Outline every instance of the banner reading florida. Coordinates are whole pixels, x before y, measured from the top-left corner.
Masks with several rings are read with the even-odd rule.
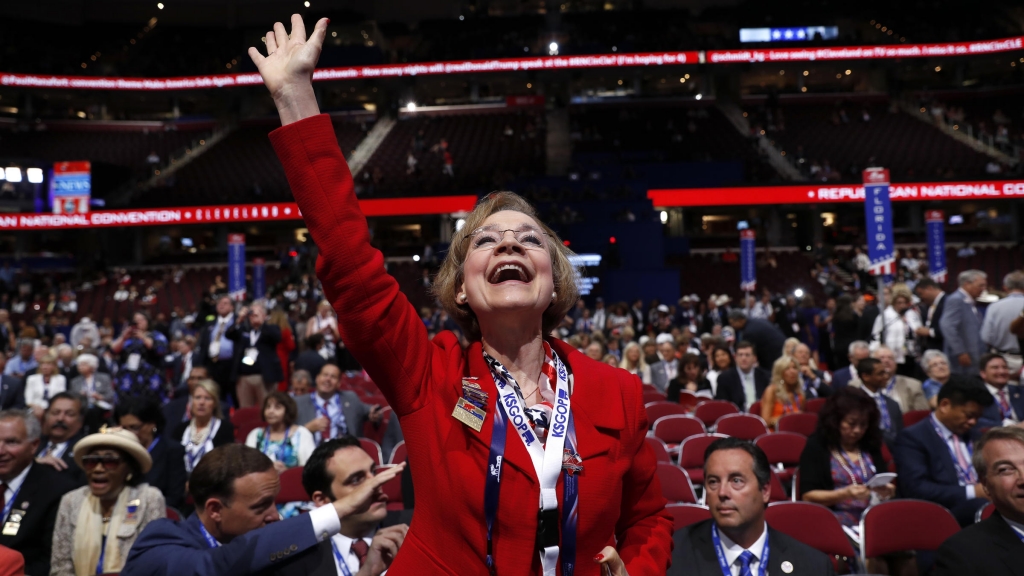
[[[895,274],[895,253],[892,226],[892,211],[889,196],[889,170],[882,168],[869,168],[863,171],[863,179],[865,190],[865,233],[870,263],[869,272],[874,276]]]
[[[927,247],[928,253],[929,274],[932,279],[941,284],[946,282],[948,273],[945,254],[944,223],[944,212],[940,210],[927,210],[926,215]]]

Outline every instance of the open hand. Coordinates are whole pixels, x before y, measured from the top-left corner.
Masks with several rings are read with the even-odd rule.
[[[294,14],[291,19],[292,33],[288,35],[283,24],[276,22],[273,30],[266,33],[266,43],[268,55],[264,57],[255,47],[250,47],[248,53],[258,69],[277,107],[284,125],[319,113],[312,87],[312,76],[321,51],[329,20],[324,18],[317,22],[313,32],[307,40],[304,24],[300,15]]]
[[[383,492],[382,486],[399,475],[405,468],[404,462],[379,472],[361,483],[357,489],[341,499],[336,500],[333,504],[341,520],[350,515],[365,512],[375,503],[388,501]]]
[[[47,465],[52,467],[58,471],[62,471],[68,469],[68,464],[63,460],[59,458],[54,457],[52,454],[48,456],[36,458],[36,462],[40,464]]]

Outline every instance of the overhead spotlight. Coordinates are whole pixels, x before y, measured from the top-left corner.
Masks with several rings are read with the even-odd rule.
[[[669,215],[667,211],[661,211],[660,214],[660,220],[662,224],[666,224],[669,218]]]
[[[26,172],[28,183],[39,184],[43,182],[43,170],[40,168],[28,168]]]
[[[803,76],[809,76],[809,72],[810,71],[807,70],[803,71]]]
[[[310,6],[310,2],[308,0],[304,2],[304,6],[307,8],[311,7]]]
[[[22,176],[20,168],[16,167],[5,167],[5,177],[8,182],[17,183],[22,181]]]
[[[158,2],[157,4],[157,8],[161,10],[164,9],[164,4]]]
[[[804,292],[802,289],[798,288],[794,290],[793,295],[797,298],[801,298],[804,296]]]
[[[413,255],[412,259],[413,259],[414,262],[419,262],[420,260],[420,256],[418,255]]]
[[[845,70],[845,72],[846,75],[851,75],[852,73],[853,72],[849,69]]]
[[[416,103],[414,102],[409,102],[407,105],[407,110],[412,112],[416,111],[417,107]]]
[[[549,45],[548,48],[549,51],[549,55],[557,55],[559,50],[559,46],[557,42],[552,41]]]
[[[696,100],[701,100],[702,98],[702,94],[698,93],[695,97]]]
[[[464,15],[460,15],[459,18],[460,21],[464,21]]]
[[[941,66],[937,66],[934,68],[935,72],[941,72]]]
[[[455,228],[456,232],[461,231],[461,230],[464,226],[466,222],[464,218],[460,218],[456,220],[455,224]]]

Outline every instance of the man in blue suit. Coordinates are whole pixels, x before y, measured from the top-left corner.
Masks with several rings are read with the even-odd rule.
[[[341,518],[366,511],[377,501],[386,500],[380,487],[403,469],[401,465],[373,476],[346,497],[302,515],[279,522],[275,499],[280,488],[279,476],[270,459],[258,450],[239,444],[229,444],[213,450],[202,459],[190,476],[189,489],[196,506],[196,514],[182,522],[160,519],[149,524],[133,545],[121,574],[125,576],[229,576],[272,573],[316,548],[317,544],[328,539],[339,531]],[[337,574],[333,566],[321,576]]]
[[[938,392],[938,407],[931,416],[903,430],[898,436],[893,453],[897,467],[899,488],[903,497],[920,499],[936,503],[949,508],[963,527],[973,523],[976,511],[985,503],[985,494],[971,461],[972,454],[967,434],[977,423],[984,410],[992,404],[992,397],[980,383],[954,376]]]
[[[848,385],[853,380],[858,379],[856,368],[856,364],[861,360],[870,357],[870,348],[868,342],[861,340],[857,340],[850,343],[848,350],[849,365],[834,372],[832,376],[832,388],[835,390]]]
[[[987,286],[987,275],[979,270],[966,270],[958,275],[959,289],[945,298],[946,302],[939,325],[944,339],[944,351],[950,360],[952,372],[971,377],[979,371],[978,363],[985,350],[985,345],[980,336],[982,317],[975,300],[983,293]]]
[[[980,377],[993,400],[992,404],[983,411],[975,428],[972,432],[972,439],[980,438],[984,429],[1002,426],[1014,426],[1024,418],[1024,398],[1018,385],[1009,385],[1010,373],[1006,360],[1002,355],[995,353],[989,353],[982,356],[980,362]]]

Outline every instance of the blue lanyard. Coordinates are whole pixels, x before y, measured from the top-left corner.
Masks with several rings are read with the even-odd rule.
[[[341,572],[342,576],[352,576],[351,572],[332,537],[331,540],[331,545],[336,562]]]
[[[713,541],[720,567],[724,576],[732,576],[731,569],[725,558],[724,551],[716,524],[712,523],[712,535]],[[769,559],[769,543],[770,535],[766,533],[764,546],[759,561],[758,572],[759,576],[765,576],[767,572],[767,567]]]
[[[321,407],[317,400],[318,398],[315,392],[310,394],[315,408],[321,415],[329,420],[330,424],[329,434],[328,437],[335,437],[334,429],[338,427],[338,423],[334,419],[330,417],[329,411],[329,407],[332,402],[336,404],[339,415],[343,417],[343,414],[340,401],[340,397],[337,393],[329,400],[324,400],[324,406]],[[345,433],[342,429],[339,435]]]
[[[108,535],[102,535],[101,549],[96,569],[96,574],[100,575],[104,574],[103,567],[105,555],[105,549],[107,541]]]
[[[934,415],[930,417],[933,428],[946,445],[951,456],[956,473],[961,486],[965,486],[974,483],[970,468],[965,469],[960,464],[960,454],[955,453],[953,448],[949,444],[948,439],[942,432]],[[967,461],[970,462],[973,456],[973,450],[969,442],[962,442],[966,448],[968,455]]]
[[[281,444],[275,449],[275,456],[277,460],[283,463],[284,459],[285,445],[288,443],[290,428],[286,428],[284,438]],[[270,437],[271,431],[270,427],[268,425],[264,430],[261,452],[267,453],[265,451],[270,447],[271,443]]]
[[[496,517],[499,498],[501,469],[505,449],[507,417],[503,403],[499,400],[495,403],[496,407],[485,485],[485,517],[487,529],[487,538],[486,563],[491,574],[496,574],[493,551],[493,528]],[[573,576],[576,558],[576,535],[578,516],[578,477],[563,469],[563,494],[560,557],[562,569],[562,576]],[[578,454],[574,421],[570,411],[567,428],[566,439],[573,454]]]
[[[147,453],[151,453],[154,447],[159,443],[160,439],[161,438],[157,437],[151,442],[147,448]]]
[[[203,524],[201,520],[198,521],[201,532],[208,544],[209,548],[216,548],[221,545],[208,531]]]
[[[0,520],[5,521],[7,520],[8,516],[12,509],[17,497],[21,487],[19,486],[18,490],[13,493],[11,498],[6,503],[0,515]]]

